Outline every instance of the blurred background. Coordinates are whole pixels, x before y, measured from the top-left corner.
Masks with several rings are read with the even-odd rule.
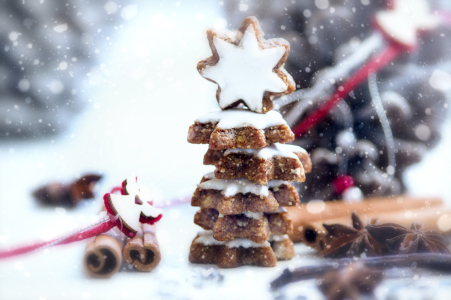
[[[197,62],[211,55],[205,32],[207,28],[236,29],[246,16],[253,15],[259,19],[267,38],[283,37],[291,43],[291,52],[285,68],[293,75],[299,90],[310,87],[322,70],[337,64],[374,33],[372,19],[375,12],[384,8],[385,1],[368,0],[262,1],[253,0],[195,1],[62,1],[53,0],[19,1],[7,0],[0,3],[0,248],[35,239],[57,236],[78,228],[100,211],[100,200],[82,202],[73,210],[40,206],[31,195],[36,188],[51,181],[71,181],[88,172],[104,175],[96,195],[101,195],[130,175],[136,174],[142,184],[150,188],[157,203],[190,197],[202,175],[212,169],[201,164],[206,145],[191,145],[186,142],[186,132],[196,117],[218,108],[215,98],[216,85],[203,79],[196,70]],[[446,1],[429,1],[432,9],[443,21],[435,31],[421,35],[418,48],[402,55],[377,74],[379,90],[395,141],[396,167],[387,172],[388,161],[386,141],[368,89],[368,82],[364,82],[345,101],[349,114],[345,117],[337,110],[308,134],[294,142],[310,151],[315,168],[306,182],[298,186],[304,201],[315,199],[329,200],[343,198],[333,190],[333,181],[340,174],[351,175],[364,197],[404,194],[439,196],[451,204],[451,122],[448,112],[451,87],[451,5]],[[134,280],[145,280],[135,274],[123,274],[109,282],[93,282],[84,276],[80,265],[84,244],[60,249],[50,249],[43,253],[2,264],[0,271],[0,298],[9,299],[85,299],[115,294],[111,284],[126,280],[126,284],[132,285]],[[197,229],[192,220],[195,209],[183,206],[168,209],[158,234],[163,249],[167,254],[163,270],[176,270],[186,265],[189,244]],[[256,276],[264,276],[262,282],[278,273],[263,271],[263,275],[246,275],[241,283],[255,282]],[[120,295],[124,298],[140,295],[134,288],[128,287]],[[319,105],[320,101],[299,114],[299,119]],[[284,115],[293,110],[293,104],[279,109]],[[29,289],[21,290],[14,282],[23,282]],[[344,132],[352,132],[351,138],[340,140]],[[224,289],[223,293],[236,293],[240,290]],[[48,278],[53,286],[44,283],[42,276]],[[159,276],[169,276],[167,272],[159,271]],[[146,288],[155,288],[157,280]]]

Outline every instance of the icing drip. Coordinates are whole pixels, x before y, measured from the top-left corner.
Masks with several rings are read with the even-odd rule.
[[[217,179],[215,178],[199,184],[199,188],[206,190],[221,190],[225,197],[230,197],[235,195],[238,193],[247,194],[245,193],[250,193],[261,196],[268,196],[269,192],[268,187],[253,182],[245,178],[233,179],[223,180],[225,179]]]
[[[273,234],[275,235],[271,235],[269,239],[269,242],[278,242],[289,239],[289,236],[285,234],[286,235]]]
[[[262,212],[258,213],[254,212],[245,212],[243,213],[247,218],[258,219],[256,220],[263,218],[263,214]]]
[[[278,187],[283,185],[287,185],[287,186],[291,185],[291,182],[287,181],[279,180],[271,180],[273,181],[269,181],[267,187],[270,188]]]
[[[234,149],[227,149],[224,153],[224,157],[232,153],[245,153],[257,156],[264,159],[268,159],[276,156],[293,158],[299,161],[298,156],[294,153],[302,153],[306,152],[304,149],[298,146],[275,143],[267,147],[262,148],[258,149],[242,149],[238,148]]]
[[[268,241],[266,241],[262,243],[256,243],[250,240],[242,238],[237,238],[233,240],[228,242],[227,243],[227,247],[232,248],[236,248],[240,247],[247,248],[268,247],[270,247],[270,245]]]
[[[210,230],[206,230],[198,233],[199,236],[194,240],[196,241],[194,242],[203,244],[207,246],[216,245],[224,245],[227,243],[225,242],[218,241],[213,238],[213,232]]]
[[[213,42],[219,56],[219,61],[213,66],[207,66],[201,73],[204,77],[212,80],[220,86],[219,104],[221,108],[226,108],[240,99],[244,100],[247,106],[253,111],[262,112],[262,100],[265,91],[276,92],[283,92],[287,90],[287,86],[277,74],[273,72],[273,69],[285,53],[286,49],[282,46],[265,49],[260,49],[253,25],[249,25],[244,33],[239,45],[235,45],[217,37],[214,37]]]
[[[278,209],[272,212],[266,213],[268,214],[272,214],[281,213],[288,212],[288,210],[283,207],[279,206]]]
[[[279,180],[273,180],[268,182],[267,188],[271,188],[278,187],[283,185],[287,185],[287,186],[291,185],[291,182],[287,181]],[[214,172],[208,172],[210,173],[206,173],[203,177],[209,180],[215,179],[215,177]],[[253,182],[246,179],[245,179],[251,183],[255,184],[257,184]],[[242,179],[238,179],[239,180],[241,180],[245,178],[240,178]],[[232,180],[227,180],[229,181],[234,181]],[[208,189],[203,187],[202,187],[204,189]],[[305,149],[300,148],[303,150]],[[238,180],[236,179],[234,179],[234,180]],[[225,181],[227,181],[226,180],[222,180]],[[264,185],[263,187],[265,187]],[[211,189],[213,189],[212,187]],[[222,190],[221,188],[220,190]]]
[[[264,129],[273,126],[282,125],[286,125],[285,121],[279,112],[275,111],[270,111],[265,114],[261,114],[253,112],[248,110],[238,109],[231,109],[229,110],[212,112],[198,118],[195,121],[199,123],[217,123],[217,128],[227,129],[245,127],[253,127],[257,129]]]
[[[268,241],[266,241],[262,243],[256,243],[244,238],[237,238],[231,241],[225,242],[218,241],[213,238],[213,232],[210,230],[206,230],[198,233],[199,236],[195,239],[194,243],[199,243],[207,246],[216,245],[225,245],[230,248],[234,248],[241,247],[246,248],[269,247],[270,247],[270,245]]]

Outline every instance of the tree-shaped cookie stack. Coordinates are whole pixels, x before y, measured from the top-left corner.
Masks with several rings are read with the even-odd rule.
[[[199,233],[192,243],[189,258],[191,263],[214,263],[221,267],[235,267],[247,264],[270,267],[276,265],[277,259],[291,259],[294,255],[293,244],[286,234],[292,230],[292,225],[283,206],[291,206],[299,202],[299,196],[290,181],[305,181],[305,172],[312,170],[309,155],[301,147],[282,144],[293,141],[294,136],[280,114],[272,109],[272,97],[292,93],[295,87],[292,79],[283,66],[289,52],[289,43],[282,39],[265,40],[257,18],[250,17],[245,19],[237,32],[219,32],[211,30],[206,32],[213,55],[207,59],[198,63],[198,70],[202,76],[218,85],[216,97],[222,111],[211,113],[197,119],[188,131],[188,142],[196,144],[209,144],[209,148],[204,157],[204,165],[215,165],[215,171],[204,176],[193,195],[191,204],[200,208],[193,221],[205,230]]]

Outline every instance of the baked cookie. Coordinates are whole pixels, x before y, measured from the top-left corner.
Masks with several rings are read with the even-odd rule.
[[[213,230],[214,238],[219,241],[229,241],[238,238],[245,238],[257,243],[263,242],[269,239],[270,234],[286,234],[291,232],[293,228],[292,223],[285,209],[281,207],[273,213],[267,214],[246,212],[242,214],[234,215],[220,215],[216,209],[205,209],[201,208],[195,215],[194,219],[194,223],[206,230]]]
[[[219,150],[235,148],[241,148],[245,149],[252,148],[261,148],[273,143],[287,143],[294,140],[294,135],[286,123],[281,114],[275,111],[271,111],[266,114],[260,114],[242,109],[231,109],[229,110],[209,113],[195,120],[194,124],[190,126],[187,139],[189,143],[196,144],[209,144],[209,148],[215,150]]]
[[[271,247],[269,242],[255,243],[246,239],[237,239],[227,242],[216,241],[213,237],[213,231],[204,231],[199,233],[193,241],[190,248],[189,259],[190,263],[209,264],[217,264],[218,267],[223,268],[233,268],[245,265],[252,265],[266,267],[274,267],[277,263],[277,259]]]
[[[261,185],[244,178],[224,180],[226,179],[216,179],[213,172],[205,174],[194,193],[191,200],[191,205],[203,208],[213,208],[223,215],[228,215],[239,214],[245,212],[274,212],[279,206],[292,206],[299,203],[299,196],[293,185],[289,181],[274,180],[269,182],[267,186]]]
[[[294,145],[272,144],[273,145],[260,149],[238,149],[216,150],[208,150],[204,157],[204,165],[216,165],[215,177],[219,179],[233,179],[243,177],[263,185],[267,185],[270,180],[279,180],[303,182],[305,179],[305,172],[311,172],[311,162],[308,153],[302,148]]]
[[[230,108],[242,103],[251,110],[260,113],[266,113],[273,108],[272,97],[290,94],[295,90],[295,84],[292,78],[286,71],[284,67],[290,48],[289,43],[283,39],[264,40],[264,34],[256,17],[247,17],[243,22],[237,32],[224,31],[220,32],[211,29],[206,32],[212,52],[212,56],[198,63],[197,69],[202,76],[218,85],[216,96],[219,106],[223,109]]]
[[[290,260],[296,255],[294,249],[294,245],[288,235],[272,235],[269,240],[271,247],[273,250],[275,255],[278,260]]]

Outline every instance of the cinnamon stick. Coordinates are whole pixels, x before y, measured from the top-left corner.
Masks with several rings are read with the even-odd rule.
[[[294,230],[290,233],[290,237],[293,242],[299,242],[305,240],[305,232],[304,227],[306,224],[321,220],[344,217],[349,217],[354,210],[358,215],[362,215],[370,213],[382,213],[412,209],[425,209],[444,205],[442,199],[438,198],[421,198],[404,195],[403,196],[380,198],[373,198],[358,202],[328,201],[330,202],[312,202],[308,204],[302,204],[295,206],[286,208],[293,223]],[[316,238],[308,239],[307,245],[314,245]]]
[[[133,265],[136,269],[142,271],[150,271],[156,268],[160,262],[161,258],[161,255],[158,242],[155,233],[155,226],[147,224],[141,224],[141,229],[134,238],[128,239],[123,251],[124,260],[128,263]]]
[[[122,248],[123,250],[122,234],[115,228],[110,230],[110,234],[102,234],[89,239],[86,247],[83,262],[84,260],[84,266],[86,270],[91,276],[107,278],[118,272],[122,262]]]
[[[387,213],[376,213],[364,214],[359,216],[364,225],[370,224],[371,220],[378,219],[380,224],[387,223],[395,223],[403,226],[409,228],[414,221],[423,224],[425,230],[435,230],[443,234],[451,234],[451,208],[438,206],[433,208],[425,209],[419,209],[402,211]],[[349,217],[317,221],[305,225],[305,229],[316,233],[314,247],[319,251],[320,255],[324,249],[324,245],[327,245],[329,241],[325,230],[322,224],[340,224],[352,226],[350,215]]]

